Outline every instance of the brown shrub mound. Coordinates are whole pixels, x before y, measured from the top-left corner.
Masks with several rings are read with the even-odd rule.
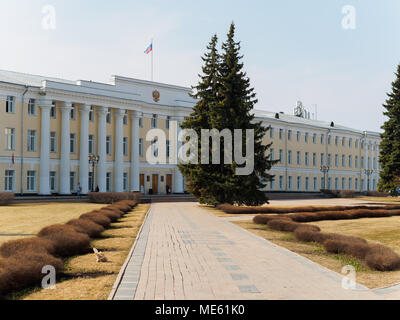
[[[319,226],[307,225],[305,226],[299,223],[284,219],[273,219],[267,223],[268,227],[274,230],[281,231],[290,232],[294,232],[297,228],[301,228],[306,229],[313,232],[319,232],[320,230]]]
[[[104,227],[105,228],[109,227],[111,223],[111,221],[108,217],[103,214],[98,213],[94,212],[90,212],[80,216],[80,219],[87,219],[92,221]]]
[[[73,226],[69,225],[53,225],[43,229],[39,232],[38,236],[49,240],[53,242],[54,246],[55,255],[64,257],[76,255],[82,253],[86,253],[90,248],[90,239],[88,235],[77,231]]]
[[[107,217],[112,221],[110,222],[115,222],[121,218],[123,216],[120,213],[108,210],[104,210],[100,209],[92,212],[95,213],[101,214]]]
[[[50,240],[36,237],[34,238],[30,238],[20,239],[8,241],[4,243],[0,246],[0,255],[5,258],[7,258],[17,253],[27,252],[29,254],[33,252],[42,253],[46,253],[53,254],[55,250],[54,245]]]
[[[285,216],[275,215],[258,215],[253,218],[253,222],[257,224],[261,224],[265,225],[270,221],[275,219],[279,219],[283,220],[292,221],[289,217]]]
[[[102,208],[101,210],[111,211],[112,212],[117,213],[122,217],[125,213],[121,210],[117,208],[112,206],[107,206],[109,207]]]
[[[53,266],[59,273],[63,268],[63,261],[47,253],[31,252],[33,253],[26,253],[18,253],[8,258],[0,260],[0,292],[5,295],[8,291],[26,288],[29,286],[40,285],[43,278],[42,270],[44,266]]]
[[[0,206],[6,206],[12,203],[14,199],[15,195],[14,193],[2,192],[0,192]]]
[[[101,192],[96,193],[92,192],[88,194],[88,195],[90,202],[99,203],[110,204],[121,201],[126,200],[140,200],[141,196],[142,196],[141,193],[135,192],[110,192],[100,193]]]
[[[394,251],[387,247],[380,245],[374,244],[370,246],[370,249],[366,255],[365,260],[368,266],[373,269],[380,271],[391,271],[396,270],[400,268],[400,256],[395,253]]]
[[[131,208],[135,208],[133,207],[137,206],[138,202],[137,200],[123,200],[118,203],[121,203],[126,204],[130,206]]]
[[[73,226],[76,230],[76,231],[87,234],[89,237],[94,238],[101,236],[101,234],[105,229],[100,225],[88,219],[74,219],[67,222],[67,225]]]
[[[116,203],[110,206],[111,207],[116,208],[120,210],[125,213],[130,212],[132,208],[129,205],[119,202],[117,203]]]

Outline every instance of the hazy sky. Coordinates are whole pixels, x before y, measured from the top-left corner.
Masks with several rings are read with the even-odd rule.
[[[212,35],[216,33],[224,41],[231,20],[236,22],[237,28],[237,37],[242,43],[245,67],[259,98],[258,109],[292,113],[296,100],[300,100],[313,111],[313,105],[318,105],[318,119],[332,121],[360,129],[378,130],[384,121],[382,105],[390,88],[397,65],[400,61],[400,0],[361,0],[357,1],[325,0],[250,0],[154,1],[117,0],[113,1],[99,0],[0,0],[0,38],[2,42],[0,53],[0,69],[60,77],[73,80],[81,79],[105,82],[114,74],[143,79],[150,79],[150,57],[143,53],[153,36],[154,42],[155,81],[187,86],[196,85],[201,66],[201,56]],[[342,25],[342,7],[351,4],[356,10],[355,29],[344,29]],[[56,28],[52,30],[43,29],[42,23],[45,16],[42,11],[45,5],[53,5],[56,15]]]

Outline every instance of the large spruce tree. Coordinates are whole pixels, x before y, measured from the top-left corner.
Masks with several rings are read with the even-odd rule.
[[[400,64],[397,69],[396,79],[392,84],[392,91],[388,94],[388,98],[383,106],[387,110],[383,113],[388,118],[382,127],[384,131],[381,135],[382,142],[380,148],[380,161],[381,169],[380,173],[379,190],[382,191],[388,191],[397,195],[397,191],[400,186]]]
[[[250,85],[250,81],[243,69],[242,57],[240,53],[240,43],[235,41],[235,27],[232,22],[226,42],[222,46],[222,54],[219,55],[216,48],[217,38],[214,36],[203,59],[205,63],[199,84],[195,87],[196,91],[195,97],[199,99],[192,115],[183,124],[183,129],[194,129],[201,137],[201,129],[216,129],[220,131],[227,129],[231,130],[232,136],[235,129],[243,129],[242,149],[246,151],[246,129],[254,130],[254,171],[249,175],[240,176],[236,174],[237,163],[231,165],[219,164],[196,164],[180,165],[180,170],[187,180],[189,191],[198,198],[200,202],[209,204],[232,203],[251,205],[257,205],[269,202],[265,192],[261,191],[273,177],[268,173],[275,161],[271,160],[267,152],[271,145],[263,145],[262,140],[269,128],[263,127],[261,123],[254,121],[253,108],[257,102],[254,90]],[[224,159],[223,138],[221,144],[221,159]],[[211,150],[211,141],[209,141]]]

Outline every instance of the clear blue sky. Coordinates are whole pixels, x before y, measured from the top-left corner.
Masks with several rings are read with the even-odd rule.
[[[318,118],[361,129],[378,130],[383,122],[382,107],[393,80],[396,67],[400,60],[400,0],[323,1],[319,0],[284,0],[224,1],[220,0],[186,1],[79,0],[1,0],[0,38],[3,44],[0,53],[0,68],[10,70],[61,77],[73,80],[80,79],[108,82],[110,75],[116,74],[143,79],[150,79],[150,59],[143,52],[154,36],[155,80],[185,86],[195,85],[201,65],[200,57],[214,32],[223,40],[231,21],[235,21],[237,28],[237,39],[242,42],[245,67],[259,98],[258,109],[292,113],[296,100],[302,100],[306,106],[318,105]],[[52,4],[56,10],[56,30],[46,30],[42,29],[43,5]],[[346,4],[356,8],[356,30],[346,30],[342,28],[342,8]]]

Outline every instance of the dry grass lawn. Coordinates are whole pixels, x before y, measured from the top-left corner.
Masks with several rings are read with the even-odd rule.
[[[35,300],[103,300],[107,299],[120,270],[128,255],[148,211],[150,205],[141,204],[117,222],[112,224],[112,228],[105,231],[102,238],[93,241],[92,246],[104,252],[108,260],[106,263],[96,263],[96,259],[95,255],[91,253],[84,255],[73,257],[65,261],[65,270],[63,278],[58,280],[55,290],[45,290],[38,288],[25,292],[21,292],[13,297],[14,299]]]
[[[372,270],[365,265],[363,261],[346,255],[338,255],[328,254],[320,244],[312,243],[304,243],[295,240],[292,233],[281,232],[270,229],[266,226],[253,223],[250,216],[249,219],[244,221],[233,221],[233,223],[251,232],[276,244],[301,255],[325,267],[338,273],[341,273],[342,268],[347,265],[353,265],[357,272],[357,282],[371,288],[377,288],[384,287],[400,283],[400,271],[386,272],[380,272]],[[313,222],[311,224],[320,226],[322,232],[330,232],[360,237],[372,242],[380,243],[390,247],[400,255],[400,217],[390,217],[388,218],[381,218],[350,220],[328,221]],[[233,215],[226,214],[219,210],[206,206],[202,207],[206,209],[220,217],[237,217]]]
[[[357,197],[357,199],[369,201],[378,202],[376,203],[382,202],[386,204],[387,203],[396,203],[400,202],[400,197],[381,197],[363,196],[359,196],[361,197]]]
[[[24,203],[22,204],[16,204],[4,207],[0,207],[0,244],[6,241],[34,235],[44,227],[54,224],[60,223],[64,223],[72,219],[77,218],[84,213],[104,207],[106,205],[89,203]]]

